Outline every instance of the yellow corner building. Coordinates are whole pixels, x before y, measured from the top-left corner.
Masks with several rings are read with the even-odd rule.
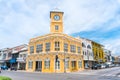
[[[28,58],[26,60],[26,70],[32,72],[36,71],[45,72],[51,72],[49,73],[58,72],[70,72],[84,70],[84,64],[82,52],[82,43],[80,39],[74,38],[63,33],[63,15],[64,13],[60,11],[51,11],[50,14],[50,21],[51,19],[50,26],[50,33],[46,35],[45,35],[30,39],[29,43],[28,52]]]

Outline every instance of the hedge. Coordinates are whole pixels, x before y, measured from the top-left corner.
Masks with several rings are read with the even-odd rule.
[[[0,80],[13,80],[11,78],[3,76],[0,76]]]

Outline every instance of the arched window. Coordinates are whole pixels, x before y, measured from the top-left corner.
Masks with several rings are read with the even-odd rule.
[[[89,49],[91,49],[91,46],[89,45],[86,47]]]
[[[82,47],[86,47],[84,43],[82,43]]]

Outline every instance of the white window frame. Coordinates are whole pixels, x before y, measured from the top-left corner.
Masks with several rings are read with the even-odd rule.
[[[68,44],[66,43],[64,43],[64,52],[68,52]]]
[[[78,62],[78,67],[81,68],[82,68],[82,61],[80,59]]]
[[[76,53],[76,46],[74,45],[70,45],[70,51],[74,53]]]
[[[45,59],[44,62],[44,68],[46,69],[50,69],[50,59]]]
[[[44,45],[46,45],[46,52],[50,51],[50,46],[51,46],[50,42],[48,42]]]
[[[67,58],[65,61],[65,69],[69,69],[69,60]]]
[[[37,44],[36,47],[36,52],[38,53],[43,51],[43,44]]]
[[[34,53],[34,46],[30,46],[30,54]]]

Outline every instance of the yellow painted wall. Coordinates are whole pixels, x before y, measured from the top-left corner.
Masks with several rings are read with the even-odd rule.
[[[102,46],[103,48],[103,46],[95,42],[92,42],[92,46],[94,55],[94,60],[99,63],[99,60],[102,60],[102,64],[105,60],[104,59],[104,52]]]
[[[35,42],[29,43],[29,49],[27,50],[30,50],[30,46],[34,46],[34,53],[28,55],[27,62],[27,64],[29,60],[32,60],[33,62],[33,69],[31,70],[28,69],[28,64],[25,65],[27,65],[26,68],[27,71],[35,71],[35,67],[36,67],[35,61],[40,60],[38,59],[42,60],[42,72],[64,72],[64,47],[64,43],[68,43],[68,52],[65,53],[66,54],[65,57],[68,58],[69,56],[69,61],[70,61],[69,65],[69,69],[65,71],[67,71],[68,72],[82,70],[84,69],[84,63],[82,55],[81,54],[83,53],[78,54],[80,53],[77,53],[77,48],[78,46],[81,47],[81,43],[76,41],[74,41],[68,38],[64,39],[64,35],[60,37],[60,36],[57,35],[56,37],[48,37],[44,39],[39,40]],[[55,55],[58,54],[58,56],[60,59],[60,70],[55,70],[55,66],[54,68],[55,62]],[[51,68],[49,69],[44,69],[44,60],[47,58],[51,59],[50,60],[50,65],[53,65],[49,67]],[[36,53],[36,49],[35,49],[37,44],[43,44],[44,48],[43,46],[43,52],[39,53]],[[45,52],[45,44],[46,42],[50,42],[51,44],[51,48],[50,52]],[[54,45],[55,41],[59,41],[60,43],[60,51],[55,51],[55,47]],[[76,69],[74,70],[71,69],[71,60],[72,60],[75,59],[76,61]],[[76,53],[71,53],[70,50],[70,45],[76,45]],[[82,65],[83,67],[81,68],[79,70],[78,65],[78,61],[81,60],[83,61],[82,63],[83,65]],[[82,53],[82,50],[81,51]]]
[[[50,13],[50,21],[51,19],[50,26],[50,31],[51,33],[46,35],[30,39],[29,45],[28,48],[28,58],[25,60],[27,61],[26,66],[26,70],[29,71],[35,71],[36,69],[36,61],[38,60],[42,60],[42,72],[63,72],[65,71],[64,66],[64,59],[67,58],[69,59],[69,69],[65,70],[68,72],[76,71],[80,70],[84,70],[84,64],[82,52],[82,48],[81,41],[78,39],[72,37],[65,34],[63,34],[63,12],[57,12],[53,11],[51,12]],[[55,69],[55,56],[58,55],[60,62],[60,69],[58,70]],[[49,69],[45,69],[44,66],[44,61],[46,58],[50,59],[50,67]],[[38,44],[43,44],[43,51],[39,53],[36,52],[36,45]],[[45,51],[45,43],[48,43],[46,42],[50,42],[51,46],[50,47],[50,51],[48,52]],[[60,51],[55,51],[55,42],[58,41],[60,42]],[[71,53],[70,50],[70,45],[75,45],[76,47],[76,53]],[[33,61],[33,65],[32,69],[28,69],[28,61]],[[64,52],[64,43],[67,43],[68,45],[68,52]],[[72,69],[72,65],[71,63],[74,59],[76,62],[76,66],[74,70]],[[34,46],[34,53],[30,54],[30,46]],[[78,68],[78,61],[81,60],[82,62],[82,68]],[[56,21],[54,18],[55,15],[59,15],[60,16],[60,20]],[[78,45],[81,49],[81,53],[77,53],[78,50],[77,49]],[[55,25],[58,25],[59,26],[59,30],[55,30]]]
[[[63,12],[51,12],[50,15],[51,22],[50,25],[50,32],[53,33],[62,33],[63,31]],[[55,15],[59,15],[60,16],[60,20],[56,21],[54,18]],[[55,30],[55,25],[58,25],[59,26],[59,30]]]

